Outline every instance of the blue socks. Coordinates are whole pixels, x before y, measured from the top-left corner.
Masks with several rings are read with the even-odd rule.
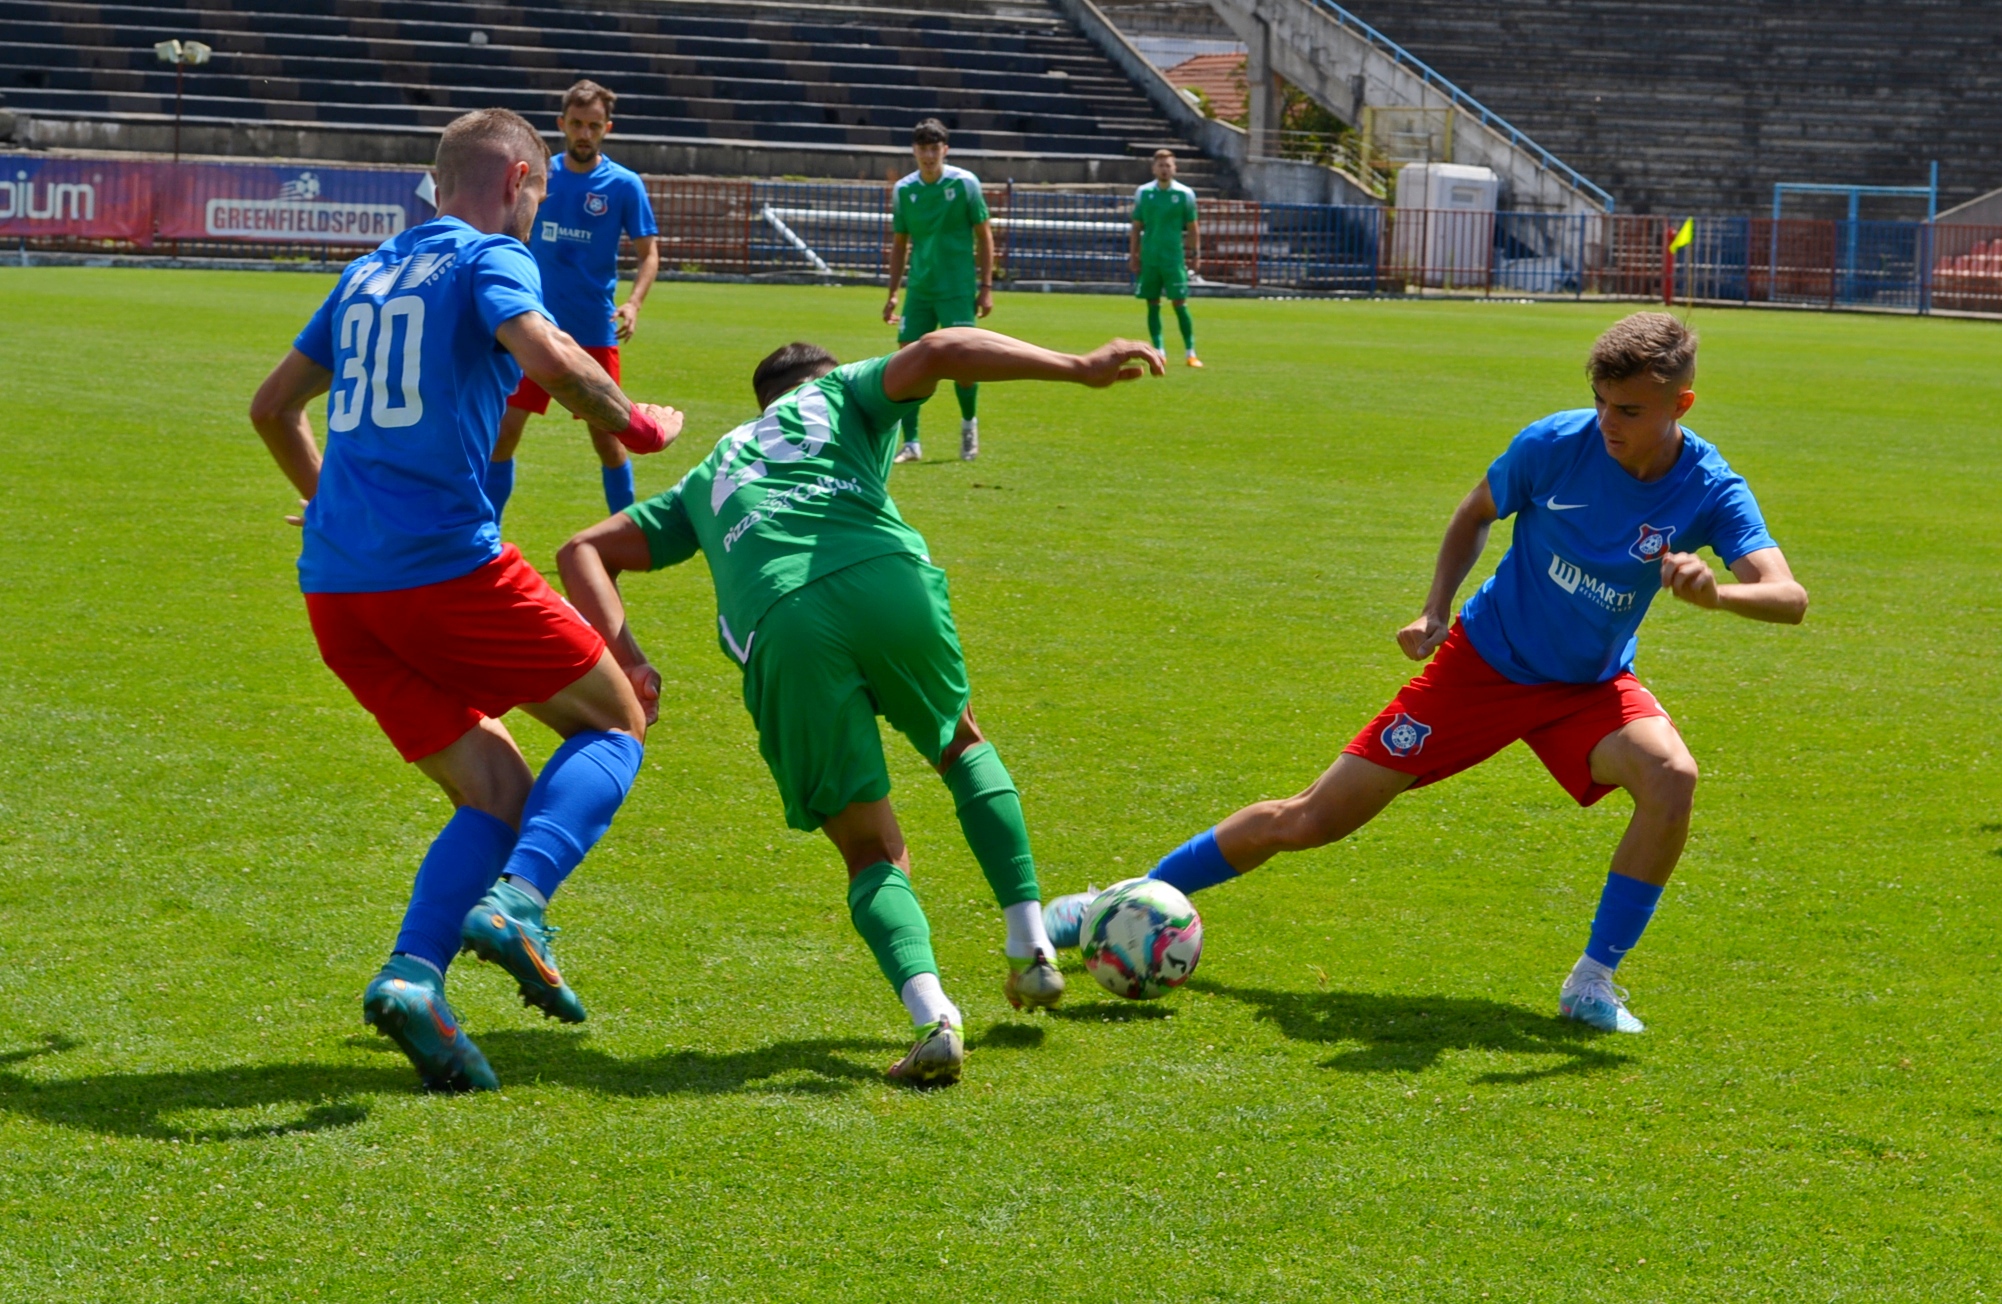
[[[1609,969],[1616,968],[1627,952],[1637,945],[1653,914],[1664,889],[1617,873],[1609,872],[1592,925],[1584,955]]]
[[[1187,895],[1237,877],[1239,873],[1225,859],[1219,848],[1213,828],[1196,836],[1163,858],[1146,877],[1165,882]]]
[[[460,948],[460,927],[465,917],[497,879],[517,842],[515,832],[501,819],[470,807],[460,807],[435,839],[420,866],[394,950],[423,960],[444,972]]]
[[[636,502],[636,485],[632,462],[629,460],[616,467],[601,467],[601,475],[608,511],[616,513]]]
[[[484,482],[484,492],[493,508],[497,525],[501,518],[515,485],[515,465],[513,459],[490,462]]]
[[[642,745],[629,735],[615,732],[580,732],[563,743],[542,769],[525,803],[520,837],[503,871],[528,882],[546,899],[551,897],[594,844],[603,836],[636,777],[643,755]]]

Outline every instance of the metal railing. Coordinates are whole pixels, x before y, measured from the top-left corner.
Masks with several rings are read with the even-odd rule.
[[[1314,5],[1328,13],[1332,20],[1355,33],[1481,123],[1537,159],[1541,165],[1557,173],[1575,188],[1590,196],[1611,214],[1616,203],[1610,194],[1586,178],[1414,55],[1333,0],[1310,0]]]
[[[1680,222],[1665,216],[1443,211],[1207,199],[1201,202],[1201,259],[1193,268],[1199,285],[1286,293],[1491,295],[1728,301],[1911,312],[1950,311],[2002,312],[2002,227],[1732,216],[1695,218],[1692,244],[1670,257],[1668,244]],[[664,274],[881,283],[887,272],[891,230],[889,190],[884,184],[651,177],[646,182],[658,220]],[[1084,194],[1004,186],[989,188],[1000,282],[1122,287],[1130,283],[1131,198],[1122,194]],[[67,236],[9,239],[0,249],[0,261],[41,251],[110,256],[144,252],[336,266],[373,246],[311,241],[120,239]]]

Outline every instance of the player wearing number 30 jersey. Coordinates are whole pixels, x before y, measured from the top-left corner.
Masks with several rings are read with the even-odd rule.
[[[1055,1006],[1064,986],[1041,922],[1040,890],[1016,784],[975,723],[943,573],[887,494],[900,424],[940,384],[1045,378],[1102,386],[1162,368],[1158,352],[1117,340],[1082,358],[1058,354],[984,330],[961,328],[930,332],[889,357],[843,366],[813,344],[791,344],[763,360],[752,381],[763,414],[731,431],[677,486],[571,539],[558,557],[568,591],[649,697],[659,682],[628,627],[615,576],[705,557],[717,592],[719,644],[743,672],[744,698],[792,827],[825,830],[848,867],[850,917],[913,1018],[917,1043],[890,1076],[924,1086],[955,1080],[963,1053],[959,1010],[945,997],[931,949],[929,927],[910,882],[910,859],[887,796],[891,787],[875,716],[886,717],[940,774],[955,799],[958,821],[1007,921],[1005,994],[1015,1006]]]
[[[1406,789],[1445,779],[1522,739],[1581,806],[1623,787],[1635,802],[1632,819],[1614,854],[1585,951],[1560,989],[1559,1014],[1607,1031],[1641,1032],[1612,973],[1641,935],[1685,845],[1697,765],[1661,706],[1632,673],[1636,631],[1655,593],[1665,590],[1694,605],[1778,623],[1798,623],[1807,605],[1748,488],[1713,447],[1679,425],[1694,401],[1696,337],[1670,315],[1643,312],[1618,323],[1597,340],[1588,363],[1596,409],[1557,414],[1524,430],[1462,502],[1448,527],[1422,615],[1397,635],[1407,656],[1432,663],[1400,691],[1313,786],[1296,797],[1247,806],[1163,859],[1149,875],[1191,892],[1234,878],[1284,851],[1320,846],[1352,833]],[[1452,618],[1451,601],[1478,558],[1494,520],[1515,516],[1514,538],[1495,575]],[[1722,586],[1695,549],[1708,546],[1740,581]],[[1054,925],[1064,924],[1076,907],[1067,897],[1051,904]]]
[[[391,958],[364,993],[364,1018],[399,1043],[429,1088],[492,1089],[498,1082],[444,1000],[444,972],[462,946],[509,969],[528,1003],[572,1023],[585,1013],[550,958],[543,909],[552,893],[605,831],[639,768],[646,714],[600,638],[501,537],[484,485],[504,403],[525,372],[568,407],[642,452],[658,451],[679,431],[679,413],[634,403],[544,312],[537,268],[522,242],[547,182],[547,151],[534,129],[512,112],[488,110],[458,118],[442,135],[435,166],[440,214],[351,264],[254,399],[251,419],[281,467],[307,501],[298,574],[320,653],[402,754],[441,786],[458,809],[423,859]],[[566,739],[537,777],[532,775],[499,718],[520,706]],[[324,460],[305,414],[308,401],[327,392]]]

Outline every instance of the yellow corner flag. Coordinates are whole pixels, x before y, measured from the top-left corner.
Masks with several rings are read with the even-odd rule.
[[[1678,251],[1692,244],[1694,236],[1693,217],[1685,220],[1673,238],[1669,246],[1671,253]]]

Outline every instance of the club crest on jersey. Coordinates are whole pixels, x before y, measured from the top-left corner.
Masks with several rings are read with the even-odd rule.
[[[958,196],[958,189],[956,185],[948,184],[945,189],[944,194],[944,198],[948,201],[955,200]]]
[[[1643,523],[1639,528],[1638,537],[1628,551],[1637,560],[1643,562],[1654,562],[1669,550],[1676,527],[1658,527]]]
[[[1417,721],[1401,711],[1383,730],[1380,737],[1384,747],[1394,757],[1407,758],[1418,754],[1433,731],[1432,727]]]
[[[608,211],[609,206],[608,198],[605,194],[593,192],[587,192],[584,199],[584,211],[591,216],[604,216]]]

